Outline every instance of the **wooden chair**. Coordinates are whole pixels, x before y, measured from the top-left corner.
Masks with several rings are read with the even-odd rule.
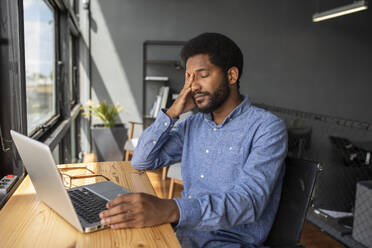
[[[168,198],[171,199],[173,198],[174,192],[174,187],[175,183],[182,184],[181,167],[181,162],[179,162],[169,166],[167,173],[167,176],[171,179],[168,194]]]
[[[136,146],[138,142],[138,138],[133,138],[134,130],[135,125],[142,125],[143,127],[143,123],[130,121],[129,122],[130,127],[128,135],[128,139],[125,144],[124,147],[125,152],[124,161],[130,161],[132,154],[133,156],[134,149]]]
[[[311,200],[313,190],[318,173],[321,169],[320,164],[317,162],[296,158],[287,157],[286,162],[286,166],[281,197],[279,208],[272,227],[268,237],[264,244],[265,246],[282,248],[297,247],[303,247],[300,243],[301,234],[309,205]]]
[[[135,138],[133,137],[135,125],[140,125],[144,126],[144,124],[139,122],[137,122],[129,121],[130,126],[128,135],[128,139],[125,144],[124,147],[125,152],[124,161],[130,161],[133,154],[134,150],[137,145],[138,141],[138,138]],[[164,167],[162,170],[162,180],[164,180],[166,179],[167,169],[169,167]]]
[[[95,162],[99,162],[98,161],[97,157],[95,153],[87,153],[89,154],[85,154],[83,158],[83,163]]]

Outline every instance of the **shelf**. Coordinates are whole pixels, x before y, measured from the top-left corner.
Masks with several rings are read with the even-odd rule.
[[[161,65],[168,65],[173,66],[178,70],[183,68],[183,67],[180,61],[174,60],[146,60],[145,62],[146,64]]]
[[[179,82],[184,82],[184,75],[183,71],[185,66],[179,57],[180,51],[186,42],[182,41],[156,40],[148,40],[143,43],[143,105],[142,114],[143,122],[149,124],[153,123],[156,118],[150,115],[149,109],[153,109],[158,100],[158,96],[162,96],[161,89],[167,88],[168,97],[162,99],[161,106],[167,106],[168,101],[172,101],[171,96],[175,90],[179,88]],[[164,102],[166,98],[167,102]]]
[[[145,81],[153,81],[162,82],[166,82],[170,79],[166,76],[146,76],[145,79]]]

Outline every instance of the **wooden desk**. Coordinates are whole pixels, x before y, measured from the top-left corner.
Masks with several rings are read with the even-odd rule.
[[[107,229],[87,234],[83,234],[79,232],[72,226],[39,200],[36,195],[34,188],[28,176],[27,176],[7,203],[0,212],[0,247],[90,247],[181,247],[171,226],[168,224],[148,228],[126,229],[117,230]],[[99,162],[94,163],[63,165],[58,166],[62,168],[82,166],[86,166],[98,174],[103,174],[112,181],[130,189],[135,192],[144,192],[156,195],[146,174],[137,171],[131,166],[129,162]],[[103,181],[105,179],[97,178],[91,178],[89,179],[76,179],[72,181],[74,186]],[[85,170],[76,170],[66,173],[73,174],[90,174]]]

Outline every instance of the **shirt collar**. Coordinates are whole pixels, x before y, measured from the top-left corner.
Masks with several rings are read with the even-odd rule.
[[[241,94],[242,102],[229,114],[221,124],[217,125],[215,123],[212,119],[212,114],[210,113],[203,113],[204,119],[212,123],[217,126],[223,126],[228,122],[234,119],[240,115],[241,114],[245,112],[250,108],[251,104],[251,103],[248,97],[244,95]]]

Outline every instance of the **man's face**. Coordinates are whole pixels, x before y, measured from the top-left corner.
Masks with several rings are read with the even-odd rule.
[[[191,57],[187,60],[186,67],[186,72],[190,75],[195,74],[194,79],[191,85],[192,92],[192,96],[193,100],[199,111],[205,113],[209,113],[214,111],[220,107],[227,99],[230,94],[230,89],[228,81],[225,74],[221,68],[211,63],[208,55],[204,54],[199,54]]]

